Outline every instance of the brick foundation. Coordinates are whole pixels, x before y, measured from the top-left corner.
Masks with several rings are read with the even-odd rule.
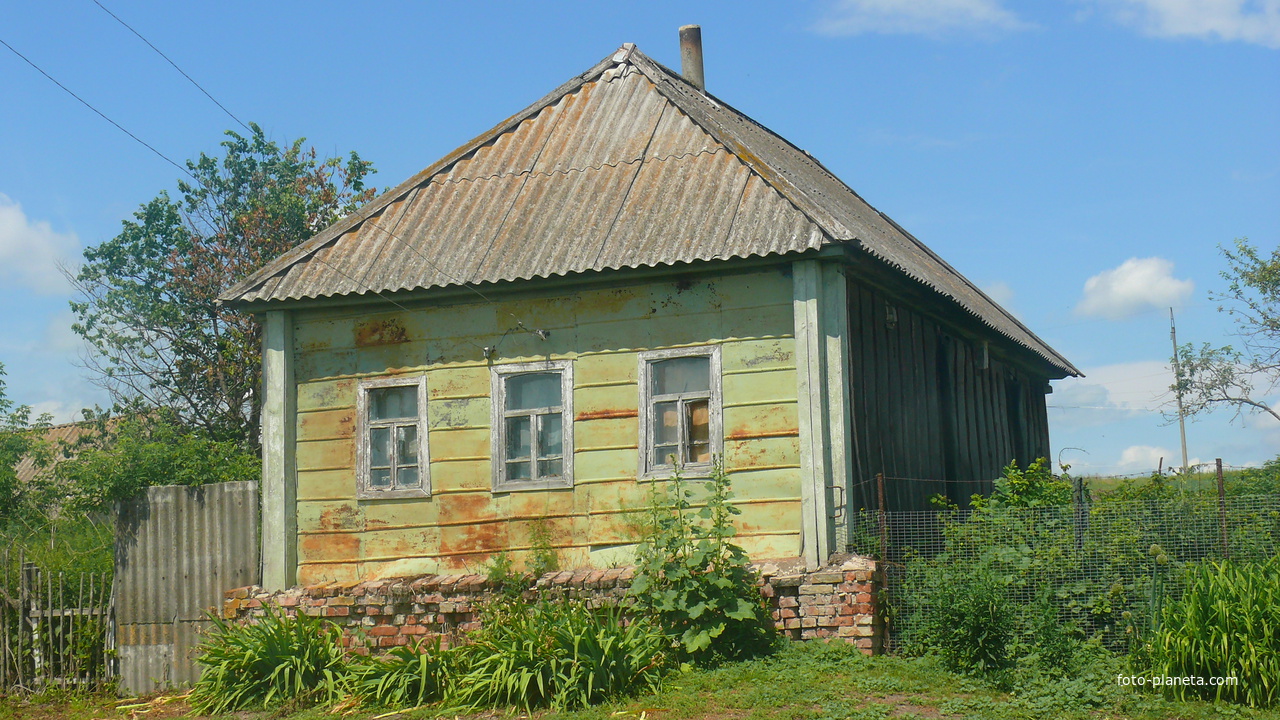
[[[329,583],[271,593],[254,585],[227,591],[222,617],[243,622],[262,616],[271,605],[291,615],[300,612],[329,619],[343,628],[344,642],[358,651],[396,647],[424,637],[441,636],[449,640],[480,626],[477,605],[491,595],[494,589],[484,575],[429,575],[420,577],[369,581],[360,583]],[[791,640],[837,639],[856,644],[866,655],[880,652],[882,633],[876,602],[877,568],[875,560],[852,556],[813,573],[787,573],[770,564],[761,565],[761,596],[769,601],[777,629]],[[545,596],[578,599],[603,605],[626,604],[626,594],[633,576],[632,568],[554,572],[531,581],[525,597]]]

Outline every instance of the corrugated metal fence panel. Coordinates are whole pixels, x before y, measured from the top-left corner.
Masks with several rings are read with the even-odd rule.
[[[199,677],[191,652],[199,641],[198,631],[209,624],[205,614],[220,607],[225,590],[257,583],[260,571],[258,533],[258,484],[254,482],[232,482],[196,488],[177,486],[151,487],[143,497],[121,504],[117,525],[115,600],[121,688],[124,692],[143,693],[167,686],[191,684]]]

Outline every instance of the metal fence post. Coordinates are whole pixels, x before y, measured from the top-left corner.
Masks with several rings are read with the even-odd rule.
[[[1222,460],[1221,458],[1216,458],[1216,474],[1217,484],[1219,521],[1221,538],[1222,552],[1224,559],[1230,559],[1230,554],[1228,540],[1227,517],[1225,503],[1225,491]]]
[[[878,521],[880,552],[880,560],[885,563],[888,559],[887,554],[888,537],[884,487],[884,477],[883,473],[876,473],[878,505]]]

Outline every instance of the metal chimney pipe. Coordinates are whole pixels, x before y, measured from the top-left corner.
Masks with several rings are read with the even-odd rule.
[[[705,84],[701,30],[700,25],[686,25],[679,29],[681,56],[681,73],[683,78],[705,93]]]

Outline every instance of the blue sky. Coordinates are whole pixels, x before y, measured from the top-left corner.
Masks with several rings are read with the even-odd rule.
[[[1229,343],[1231,327],[1208,294],[1223,287],[1218,246],[1244,236],[1270,251],[1280,240],[1280,0],[815,0],[810,2],[644,3],[154,3],[100,0],[189,73],[237,117],[257,122],[278,142],[303,136],[323,154],[356,151],[376,164],[378,188],[396,184],[630,41],[669,66],[678,66],[677,27],[691,22],[703,25],[708,90],[815,155],[863,197],[902,224],[1084,370],[1086,379],[1058,382],[1049,398],[1053,452],[1087,473],[1137,473],[1178,462],[1178,434],[1158,412],[1168,399],[1169,306],[1176,307],[1180,340]],[[65,94],[14,55],[0,47],[0,356],[7,369],[9,397],[67,421],[83,406],[107,401],[81,370],[67,302],[73,297],[57,266],[74,266],[84,247],[110,239],[139,204],[174,186],[179,172]],[[176,161],[211,152],[234,121],[91,0],[49,0],[0,8],[0,37],[117,122]],[[1280,452],[1280,428],[1271,418],[1218,413],[1187,425],[1191,458],[1255,464]]]

